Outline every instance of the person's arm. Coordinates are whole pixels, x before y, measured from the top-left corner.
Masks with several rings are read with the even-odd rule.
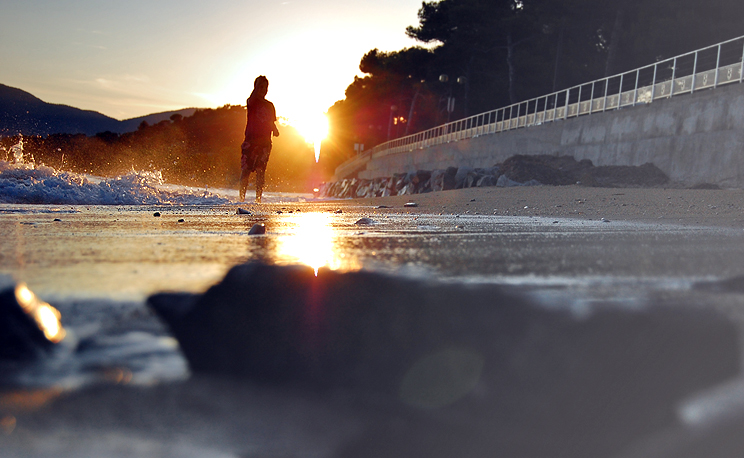
[[[279,136],[279,132],[277,127],[276,126],[276,119],[277,121],[275,108],[272,102],[271,107],[273,116],[272,129],[272,133],[274,137],[278,137]]]

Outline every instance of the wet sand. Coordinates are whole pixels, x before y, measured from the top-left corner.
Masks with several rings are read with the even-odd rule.
[[[570,218],[592,220],[607,219],[640,222],[729,227],[744,227],[744,190],[701,190],[670,188],[595,188],[576,186],[532,186],[527,187],[493,188],[472,188],[413,195],[370,199],[355,199],[336,201],[324,205],[336,205],[340,208],[357,205],[366,206],[386,205],[393,207],[392,211],[402,211],[412,214],[427,213],[440,214],[472,214],[506,216],[532,216]],[[406,202],[418,203],[418,208],[403,208]]]
[[[470,189],[385,198],[229,205],[212,208],[167,207],[111,208],[81,208],[69,213],[12,212],[20,206],[4,205],[0,211],[2,271],[26,282],[46,296],[63,300],[66,312],[75,313],[111,292],[112,303],[70,321],[83,330],[97,324],[98,333],[146,332],[163,337],[168,332],[142,304],[146,295],[163,290],[200,292],[220,279],[232,265],[256,259],[288,263],[304,261],[284,244],[303,234],[300,216],[318,212],[328,216],[335,244],[330,260],[342,268],[393,271],[398,267],[455,277],[514,283],[548,302],[626,301],[634,305],[681,303],[722,312],[744,330],[741,295],[705,293],[689,289],[692,282],[702,279],[722,279],[744,274],[744,190],[709,190],[559,187],[534,187]],[[102,384],[78,390],[41,389],[5,390],[0,398],[0,446],[5,457],[158,456],[333,457],[359,437],[373,437],[410,416],[388,401],[341,392],[320,395],[299,389],[278,389],[247,382],[200,376],[150,387],[130,383],[126,372],[115,372],[115,364],[100,369]],[[268,235],[250,239],[246,234],[254,223],[265,223]],[[365,215],[380,224],[365,226],[354,223]],[[320,245],[318,234],[301,242],[305,245]],[[252,215],[235,215],[238,207],[251,211]]]

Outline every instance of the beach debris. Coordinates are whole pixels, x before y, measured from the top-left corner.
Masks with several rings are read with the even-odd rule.
[[[249,215],[250,215],[253,213],[248,210],[238,207],[236,211],[236,214]]]
[[[54,221],[55,222],[59,222],[63,221],[59,218],[54,218],[53,222]]]
[[[50,352],[54,346],[65,338],[66,332],[61,323],[60,319],[61,315],[55,308],[40,299],[23,283],[4,288],[0,292],[0,361],[13,361],[20,362],[33,360]]]
[[[339,214],[343,213],[341,209],[339,209],[334,212],[335,214]]]
[[[404,204],[404,207],[410,208],[414,207],[418,207],[418,204],[415,202],[408,202]]]
[[[606,223],[612,222],[610,220],[603,217],[599,220]]]
[[[181,223],[185,222],[185,219],[182,218],[177,220],[179,221],[177,222]]]
[[[155,217],[160,217],[161,215],[161,213],[159,212],[154,212],[153,215]]]
[[[261,235],[266,233],[266,229],[264,224],[262,223],[255,223],[251,228],[248,233],[248,235]]]
[[[358,225],[370,225],[377,224],[377,222],[372,219],[368,217],[363,217],[358,220],[353,224]]]
[[[379,205],[374,208],[379,209],[387,209],[392,207],[385,205],[384,205]]]
[[[408,456],[403,451],[430,445],[437,432],[446,433],[447,450],[466,450],[474,444],[488,444],[488,453],[470,456],[540,456],[535,450],[566,449],[591,437],[592,453],[581,456],[609,456],[616,452],[619,444],[631,444],[656,431],[666,431],[679,425],[678,406],[692,395],[739,376],[740,359],[737,327],[729,320],[713,311],[690,307],[627,307],[621,304],[547,306],[497,284],[427,280],[367,271],[345,272],[301,266],[282,266],[253,263],[232,267],[223,280],[203,294],[165,293],[152,296],[146,302],[173,332],[192,372],[242,378],[280,390],[282,386],[328,393],[339,388],[350,394],[372,393],[397,413],[408,406],[426,409],[447,408],[446,417],[464,422],[453,430],[449,421],[438,422],[446,412],[428,410],[415,413],[426,423],[401,422],[394,430],[359,436],[352,449],[365,451],[364,456]],[[529,443],[514,444],[514,436],[531,437]],[[509,432],[500,440],[492,433],[501,429]],[[555,434],[536,434],[535,426]]]

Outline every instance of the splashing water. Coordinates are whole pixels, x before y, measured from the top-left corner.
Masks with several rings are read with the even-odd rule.
[[[32,156],[29,157],[29,161],[27,164],[24,159],[24,153],[23,136],[20,136],[18,143],[10,147],[10,159],[13,163],[18,164],[26,164],[34,167],[34,160]]]
[[[133,171],[121,176],[106,178],[69,172],[63,172],[44,165],[36,166],[32,163],[0,161],[0,203],[33,204],[108,205],[151,205],[164,204],[187,205],[217,205],[226,204],[230,200],[206,191],[180,187],[175,190],[164,190],[163,175],[159,172],[145,172]],[[13,158],[19,157],[14,150]]]

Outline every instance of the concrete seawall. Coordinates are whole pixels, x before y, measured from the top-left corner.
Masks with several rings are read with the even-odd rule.
[[[744,84],[734,84],[622,109],[578,117],[449,143],[401,153],[380,152],[365,158],[357,158],[337,168],[335,180],[351,176],[358,170],[358,177],[370,179],[390,176],[395,173],[439,169],[453,166],[490,167],[516,154],[572,156],[577,160],[588,159],[598,166],[609,165],[626,165],[635,166],[650,162],[657,166],[674,182],[688,186],[704,183],[710,183],[729,188],[744,188]]]

